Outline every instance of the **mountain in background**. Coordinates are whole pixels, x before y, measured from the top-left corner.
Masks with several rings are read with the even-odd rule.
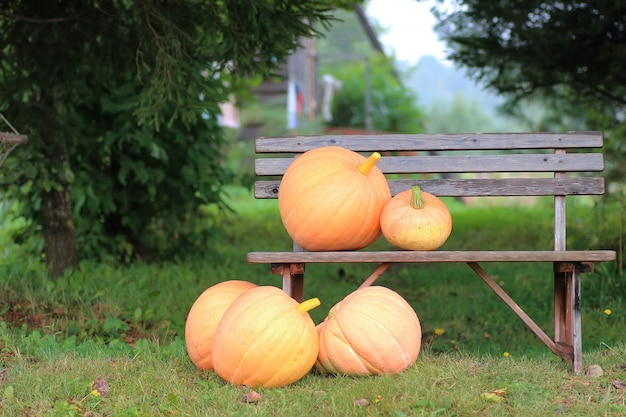
[[[452,133],[500,131],[498,132],[528,130],[519,120],[503,114],[497,108],[504,102],[503,98],[495,93],[487,90],[469,77],[464,69],[442,63],[433,56],[422,56],[415,66],[397,63],[405,86],[415,91],[420,107],[424,110],[425,116],[423,127],[425,133]]]
[[[452,103],[455,95],[461,93],[469,100],[474,100],[487,111],[495,113],[497,107],[503,100],[494,93],[487,91],[468,76],[464,70],[451,65],[444,64],[431,54],[420,58],[417,64],[413,68],[399,63],[403,75],[405,85],[417,93],[419,104],[427,109],[436,101]]]

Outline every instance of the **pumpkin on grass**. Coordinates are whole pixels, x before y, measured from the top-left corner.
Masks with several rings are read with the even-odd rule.
[[[310,150],[295,159],[287,169],[281,181],[278,196],[278,202],[281,219],[288,233],[295,243],[310,251],[356,250],[370,245],[381,235],[380,224],[380,216],[385,205],[392,198],[386,178],[375,165],[382,156],[376,152],[367,158],[351,150],[336,146],[327,146]]]
[[[436,249],[445,243],[452,230],[452,218],[447,206],[437,197],[430,193],[421,191],[419,185],[399,193],[390,200],[382,212],[380,220],[382,233],[389,243],[399,248],[409,250],[422,250],[426,251]]]
[[[318,340],[315,325],[307,312],[321,304],[317,298],[306,301],[300,304],[279,288],[271,286],[260,286],[245,292],[228,307],[218,326],[213,347],[213,360],[215,372],[227,382],[238,386],[274,388],[288,385],[299,380],[313,368],[318,352]]]
[[[393,374],[404,371],[416,361],[421,348],[421,327],[417,314],[404,298],[391,289],[380,286],[371,286],[356,290],[332,307],[326,319],[317,326],[319,341],[319,353],[315,366],[318,371],[325,374],[340,374],[358,376]]]
[[[224,313],[230,304],[241,294],[257,285],[250,282],[238,280],[227,280],[214,285],[206,289],[194,302],[188,314],[185,325],[185,339],[188,355],[196,367],[202,370],[209,370],[213,368],[212,347],[216,329]]]

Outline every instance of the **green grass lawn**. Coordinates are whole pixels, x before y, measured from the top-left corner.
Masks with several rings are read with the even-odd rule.
[[[247,265],[244,254],[251,250],[291,249],[274,201],[256,201],[247,189],[232,187],[229,198],[237,213],[213,213],[218,227],[206,252],[177,263],[138,264],[123,266],[83,262],[80,269],[55,282],[47,280],[40,260],[29,256],[26,248],[11,244],[6,232],[17,220],[0,222],[0,353],[4,362],[0,372],[0,415],[13,416],[112,416],[297,415],[314,412],[321,415],[461,416],[470,415],[624,415],[626,408],[621,382],[626,381],[626,326],[624,282],[614,263],[597,265],[594,273],[584,275],[582,287],[585,366],[595,363],[603,366],[604,376],[575,375],[535,337],[466,265],[394,265],[376,283],[390,287],[407,299],[421,320],[424,337],[423,350],[415,366],[400,375],[371,378],[331,378],[313,374],[286,388],[260,391],[261,400],[253,405],[239,401],[246,390],[225,384],[214,373],[197,371],[186,356],[183,339],[185,316],[196,297],[211,284],[230,279],[241,279],[264,285],[281,286],[281,278],[270,274],[269,265]],[[499,207],[477,203],[468,207],[449,200],[454,223],[452,235],[442,249],[551,249],[551,216],[549,202],[498,202]],[[552,274],[550,265],[487,264],[482,266],[549,335],[552,324]],[[307,265],[305,297],[318,297],[323,304],[310,312],[313,319],[318,324],[332,306],[357,287],[374,269],[376,265]],[[619,229],[589,203],[570,204],[570,248],[596,247],[599,232]],[[95,396],[90,386],[97,377],[106,380],[111,388],[108,396]],[[493,401],[481,394],[506,388],[503,401]],[[383,238],[374,247],[387,247]],[[364,406],[353,403],[362,398]]]

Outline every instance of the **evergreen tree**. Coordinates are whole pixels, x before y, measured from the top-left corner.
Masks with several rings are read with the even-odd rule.
[[[452,50],[450,59],[469,68],[475,77],[501,93],[522,97],[532,94],[541,93],[569,100],[585,100],[589,103],[626,107],[626,74],[623,70],[623,61],[626,54],[626,3],[609,0],[573,1],[528,1],[506,0],[496,2],[488,0],[461,0],[455,9],[447,12],[437,12],[439,22],[436,29]]]
[[[169,249],[182,246],[183,242],[199,243],[193,239],[200,205],[209,202],[221,203],[221,188],[230,178],[220,164],[224,137],[217,123],[218,105],[250,75],[268,76],[291,50],[297,46],[299,37],[314,35],[317,22],[328,25],[332,1],[210,1],[108,0],[100,1],[68,0],[0,2],[0,92],[0,111],[24,134],[29,135],[30,143],[13,153],[7,168],[15,175],[10,194],[22,202],[25,216],[44,231],[48,275],[58,277],[69,267],[77,265],[80,254],[108,250],[119,256],[161,255],[155,242],[166,242]]]

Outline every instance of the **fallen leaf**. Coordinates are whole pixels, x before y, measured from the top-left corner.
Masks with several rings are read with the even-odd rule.
[[[103,397],[109,396],[108,395],[110,388],[108,382],[102,378],[96,378],[92,384],[91,388],[94,395],[97,395]]]
[[[614,380],[612,380],[611,385],[616,389],[622,390],[626,389],[626,382],[622,381]]]
[[[485,392],[480,395],[481,399],[492,402],[496,402],[498,403],[504,400],[505,398],[506,392],[506,388],[502,389],[497,389],[493,391],[487,392]]]
[[[353,404],[358,407],[366,407],[370,405],[370,401],[364,398],[360,398],[353,401]]]
[[[486,401],[494,402],[498,403],[504,400],[504,397],[498,395],[492,392],[485,392],[480,395],[481,399],[482,399]]]
[[[250,390],[242,396],[241,401],[241,402],[246,403],[251,403],[251,404],[259,402],[262,398],[261,394],[253,390]]]
[[[586,373],[587,376],[595,377],[599,377],[603,375],[603,370],[601,366],[597,365],[590,365],[587,370]]]
[[[4,398],[11,401],[14,399],[14,390],[13,386],[9,385],[4,390]]]

